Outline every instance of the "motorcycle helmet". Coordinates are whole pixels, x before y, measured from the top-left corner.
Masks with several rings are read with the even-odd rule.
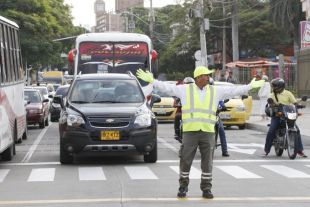
[[[276,78],[272,80],[271,83],[272,88],[274,93],[280,93],[284,90],[285,86],[285,83],[283,79],[279,78]]]
[[[183,81],[184,84],[188,84],[196,82],[195,81],[193,78],[189,77],[185,77]]]

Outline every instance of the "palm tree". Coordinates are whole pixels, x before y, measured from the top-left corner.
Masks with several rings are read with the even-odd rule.
[[[299,45],[300,41],[299,40],[299,22],[305,19],[305,17],[302,11],[302,5],[300,1],[301,0],[270,0],[270,12],[272,20],[273,21],[275,25],[279,26],[285,30],[283,31],[287,31],[294,40],[294,45]]]

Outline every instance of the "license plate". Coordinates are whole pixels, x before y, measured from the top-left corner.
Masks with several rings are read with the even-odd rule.
[[[220,118],[224,120],[224,119],[228,120],[226,119],[231,119],[231,118],[230,114],[219,114]]]
[[[166,111],[163,109],[159,109],[159,111],[158,109],[156,113],[162,115],[166,114]]]
[[[120,139],[120,135],[119,131],[101,131],[101,140],[118,140]]]

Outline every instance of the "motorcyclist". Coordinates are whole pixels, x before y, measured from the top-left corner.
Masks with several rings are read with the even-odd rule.
[[[285,89],[285,83],[283,79],[279,78],[274,78],[271,82],[272,91],[271,96],[272,99],[275,104],[281,104],[286,105],[293,104],[297,105],[297,101],[294,96],[290,91],[286,90]],[[272,116],[270,125],[266,138],[263,156],[267,156],[269,153],[271,149],[275,135],[276,130],[279,126],[280,122],[280,117]],[[296,146],[297,154],[302,157],[308,157],[304,154],[303,149],[303,145],[301,139],[300,132],[298,129],[297,144],[297,148]]]
[[[180,140],[182,139],[181,137],[180,126],[182,114],[182,106],[181,102],[179,98],[176,98],[176,102],[177,112],[175,116],[174,125],[175,135],[175,139],[179,141],[179,142],[183,142]],[[196,81],[191,77],[185,77],[183,81],[183,84],[188,84],[193,83]]]

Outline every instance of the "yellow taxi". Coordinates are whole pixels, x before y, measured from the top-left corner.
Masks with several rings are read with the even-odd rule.
[[[161,102],[157,103],[154,103],[152,110],[156,117],[158,121],[174,121],[175,117],[177,111],[175,98],[168,94],[158,91],[154,90],[156,91],[153,92],[161,97]]]
[[[225,127],[226,126],[238,126],[240,130],[241,129],[245,129],[246,122],[249,118],[252,110],[252,96],[236,96],[236,97],[229,99],[229,101],[225,103],[225,106],[227,110],[220,113],[219,115]],[[234,84],[225,82],[219,82],[215,81],[214,83],[217,87],[226,86],[234,86]]]

